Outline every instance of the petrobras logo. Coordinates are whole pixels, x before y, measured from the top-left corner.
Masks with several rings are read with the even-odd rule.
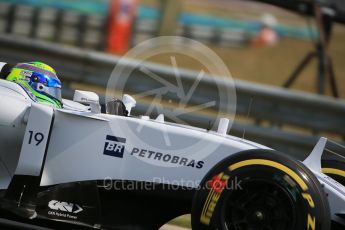
[[[123,158],[123,156],[125,148],[126,139],[124,138],[108,135],[107,134],[103,154],[106,155],[112,156],[114,157]]]
[[[77,214],[78,213],[83,211],[83,209],[77,204],[65,202],[55,200],[51,200],[48,204],[48,207],[53,210],[60,211]]]
[[[150,150],[147,149],[133,148],[130,154],[130,155],[135,156],[140,159],[141,158],[148,160],[151,162],[166,164],[171,164],[177,166],[182,166],[200,169],[204,166],[204,161],[200,161],[181,156],[176,156],[168,153],[164,153]]]
[[[190,157],[180,155],[180,156],[173,155],[169,153],[165,153],[136,147],[129,147],[129,156],[133,156],[139,159],[143,159],[145,162],[163,165],[181,166],[199,169],[203,168],[204,164],[204,161],[188,158]],[[103,154],[106,155],[119,158],[123,158],[125,149],[126,138],[119,137],[115,136],[107,135],[106,138]]]

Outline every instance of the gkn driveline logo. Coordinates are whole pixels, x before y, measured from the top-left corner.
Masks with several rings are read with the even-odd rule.
[[[125,148],[126,139],[124,138],[113,136],[107,135],[106,138],[106,140],[104,148],[104,155],[107,155],[115,157],[123,158],[123,156]]]
[[[168,154],[141,148],[133,147],[129,155],[131,156],[135,156],[139,158],[144,158],[149,159],[153,161],[158,161],[177,165],[182,166],[190,167],[200,169],[204,166],[204,161],[199,161],[185,157]],[[123,158],[125,147],[126,139],[124,138],[108,135],[107,134],[104,149],[104,155],[107,155],[120,158]]]
[[[63,202],[55,200],[50,200],[48,204],[48,207],[53,210],[60,211],[77,214],[78,213],[83,211],[83,209],[77,204],[65,202]]]

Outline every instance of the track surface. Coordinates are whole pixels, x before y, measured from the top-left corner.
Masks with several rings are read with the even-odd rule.
[[[184,228],[172,225],[169,225],[167,224],[163,226],[159,229],[162,230],[189,230],[189,228]]]
[[[22,223],[15,221],[0,218],[0,228],[3,229],[16,229],[21,230],[19,229],[32,230],[51,230],[50,228],[46,228],[32,225]],[[166,224],[159,229],[162,230],[189,230],[189,228],[184,228],[172,225]]]

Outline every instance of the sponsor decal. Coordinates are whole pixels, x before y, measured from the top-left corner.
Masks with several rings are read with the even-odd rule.
[[[48,211],[48,215],[56,216],[59,217],[63,217],[71,219],[77,219],[77,216],[73,214],[77,214],[83,211],[83,208],[79,205],[77,204],[60,201],[55,200],[51,200],[48,204],[49,209],[54,210],[52,211]]]
[[[211,187],[211,190],[208,195],[205,203],[201,213],[200,222],[206,225],[209,225],[218,201],[230,177],[230,176],[223,173],[220,173],[212,178],[211,180],[207,182],[207,185]]]
[[[183,157],[161,152],[153,151],[152,150],[133,147],[130,152],[130,156],[136,156],[136,157],[149,159],[153,161],[158,161],[162,163],[168,163],[180,166],[193,167],[191,168],[201,169],[204,165],[204,161],[200,161],[186,157]],[[123,158],[124,153],[125,149],[126,138],[119,137],[108,135],[107,134],[103,154],[106,155],[121,158]]]
[[[67,212],[73,213],[75,214],[80,212],[84,210],[77,204],[70,203],[66,202],[62,202],[54,200],[51,200],[48,204],[48,206],[50,209],[62,211]]]
[[[310,213],[308,213],[307,220],[307,230],[315,230],[316,220],[316,218]],[[306,200],[310,208],[313,209],[315,208],[315,204],[313,200],[311,195],[308,193],[302,193],[302,197]]]
[[[126,139],[124,138],[108,135],[107,134],[103,154],[106,155],[112,156],[114,157],[123,158],[123,156],[125,148]]]
[[[133,148],[130,154],[130,155],[145,158],[150,159],[154,161],[158,161],[183,166],[195,168],[200,169],[204,166],[204,161],[199,161],[185,157],[182,157],[160,152],[152,151],[147,149]]]
[[[20,75],[21,73],[21,77],[22,76],[26,79],[21,79],[24,80],[29,80],[32,75],[33,72],[31,71],[25,70],[21,70]]]

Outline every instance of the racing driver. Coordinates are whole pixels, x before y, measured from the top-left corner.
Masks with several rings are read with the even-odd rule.
[[[48,65],[42,62],[35,61],[35,62],[22,63],[18,63],[13,67],[5,63],[0,63],[0,78],[15,82],[21,86],[33,100],[40,103],[47,104],[53,106],[57,108],[62,108],[61,87],[61,82],[58,78],[54,69]]]

